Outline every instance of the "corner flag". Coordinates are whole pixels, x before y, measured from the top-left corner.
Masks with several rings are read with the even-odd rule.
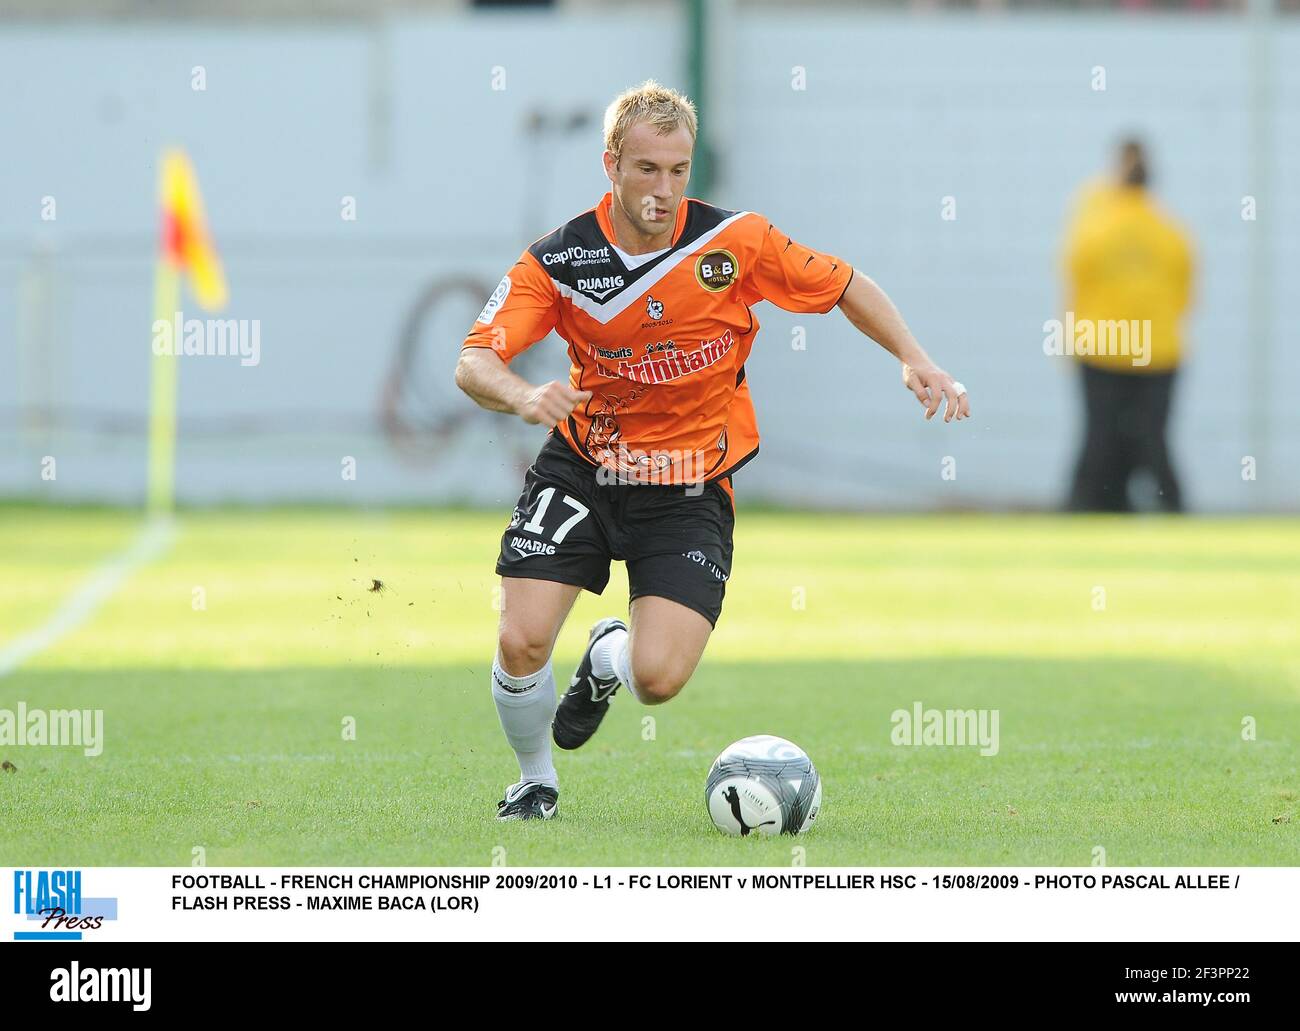
[[[155,335],[160,322],[170,325],[180,305],[180,276],[185,273],[195,300],[203,310],[214,311],[224,306],[229,296],[223,270],[208,231],[197,180],[188,157],[180,149],[171,148],[163,153],[159,179],[159,201],[161,228],[160,251],[155,270],[154,312]],[[172,347],[161,354],[155,345],[152,359],[148,497],[149,512],[156,515],[171,513],[174,501],[174,481],[177,383],[180,341],[172,341]]]

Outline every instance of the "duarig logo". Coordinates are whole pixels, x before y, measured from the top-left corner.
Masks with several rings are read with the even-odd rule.
[[[14,931],[14,940],[83,940],[83,932],[101,930],[104,920],[117,920],[117,898],[86,898],[82,893],[82,870],[59,870],[15,870],[13,885],[13,912],[15,917],[34,925],[31,929]]]

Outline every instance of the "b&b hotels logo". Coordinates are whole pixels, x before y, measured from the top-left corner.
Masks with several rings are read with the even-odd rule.
[[[27,922],[34,929],[13,931],[14,940],[59,941],[82,940],[83,932],[101,929],[104,921],[117,919],[117,898],[84,898],[81,870],[60,869],[56,870],[15,870],[13,876],[13,914],[18,919]]]

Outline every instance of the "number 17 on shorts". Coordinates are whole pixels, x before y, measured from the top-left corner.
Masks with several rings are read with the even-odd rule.
[[[596,519],[592,516],[590,500],[579,491],[562,485],[546,484],[530,469],[520,501],[503,535],[496,570],[499,575],[549,580],[580,586],[597,593],[602,591],[609,578],[610,550]]]

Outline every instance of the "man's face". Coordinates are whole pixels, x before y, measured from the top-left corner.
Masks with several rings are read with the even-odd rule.
[[[620,158],[616,163],[609,151],[604,154],[605,169],[612,184],[613,199],[639,233],[649,237],[664,236],[663,246],[667,246],[674,226],[675,214],[688,184],[693,144],[689,131],[683,125],[666,135],[658,135],[651,124],[643,122],[632,126],[626,133]]]

